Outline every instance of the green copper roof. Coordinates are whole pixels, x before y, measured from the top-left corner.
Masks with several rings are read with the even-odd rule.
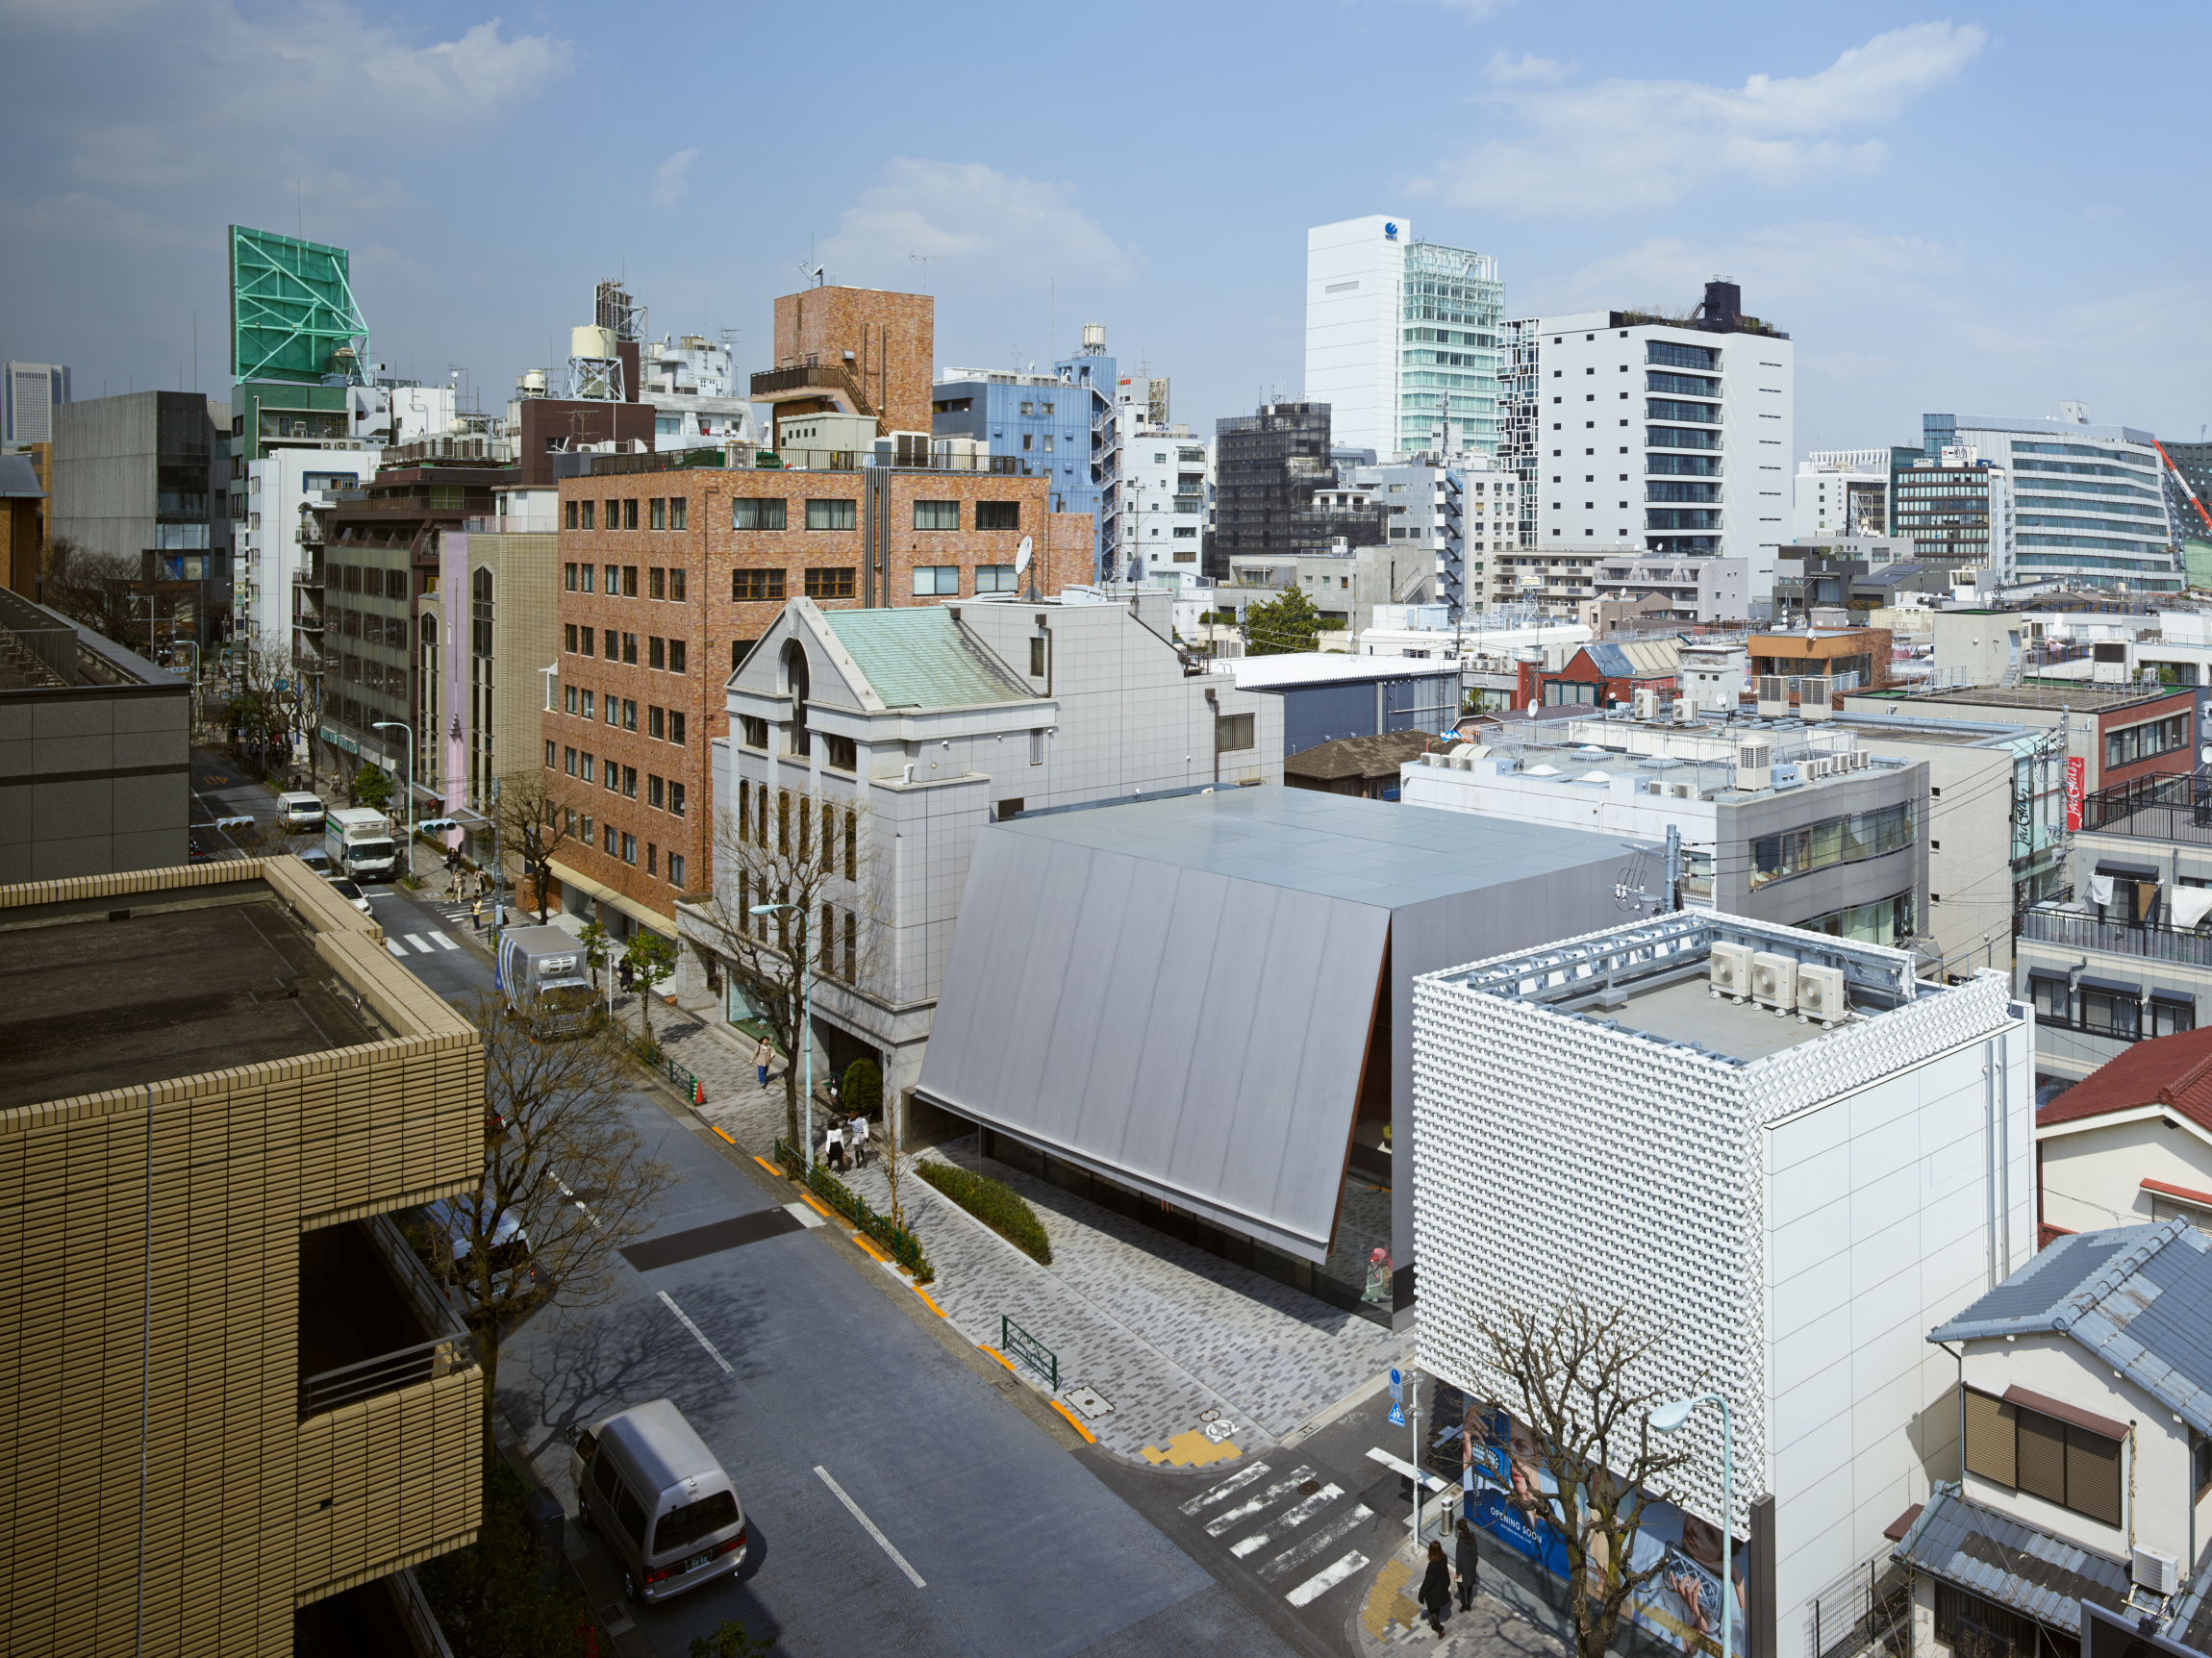
[[[949,611],[940,606],[909,608],[823,611],[823,620],[859,667],[885,707],[953,707],[1028,699],[1036,695],[990,652],[962,631]]]

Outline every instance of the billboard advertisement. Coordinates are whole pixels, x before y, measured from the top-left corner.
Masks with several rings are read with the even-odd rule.
[[[2086,762],[2083,757],[2075,756],[2067,758],[2065,777],[2065,829],[2070,833],[2080,831],[2082,825]]]
[[[268,381],[319,384],[331,373],[358,374],[369,334],[350,289],[350,260],[347,250],[233,224],[229,231],[234,377],[240,382]]]
[[[1531,1430],[1501,1410],[1476,1415],[1462,1501],[1469,1521],[1558,1579],[1567,1578],[1568,1565],[1556,1482],[1542,1462]],[[1623,1616],[1684,1652],[1720,1655],[1721,1534],[1715,1526],[1671,1503],[1653,1500],[1645,1506],[1627,1563],[1632,1571],[1657,1567],[1657,1573],[1626,1606]],[[1734,1585],[1726,1599],[1732,1622],[1732,1650],[1747,1651],[1749,1636],[1746,1604],[1749,1549],[1738,1539],[1731,1563]],[[1592,1593],[1600,1592],[1602,1583],[1593,1574]]]

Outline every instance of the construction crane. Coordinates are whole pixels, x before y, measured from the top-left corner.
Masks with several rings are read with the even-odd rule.
[[[2154,438],[2151,444],[2189,501],[2203,521],[2208,532],[2212,532],[2212,512],[2208,512],[2204,504],[2198,496],[2180,469]]]

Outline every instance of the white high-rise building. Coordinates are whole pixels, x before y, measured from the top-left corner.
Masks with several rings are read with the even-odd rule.
[[[1801,461],[1793,480],[1792,540],[1802,540],[1840,536],[1885,536],[1889,534],[1890,452],[1886,449],[1847,451],[1814,451]]]
[[[5,365],[4,407],[0,407],[0,444],[12,447],[53,440],[53,408],[70,401],[70,370],[64,365],[9,361]]]
[[[1309,229],[1305,398],[1330,405],[1332,443],[1339,448],[1372,449],[1378,459],[1471,448],[1495,455],[1498,446],[1503,300],[1496,261],[1491,255],[1417,240],[1404,217],[1374,215]]]
[[[1788,538],[1794,444],[1794,353],[1790,337],[1741,314],[1738,286],[1715,280],[1693,319],[1670,320],[1633,312],[1596,312],[1521,319],[1508,324],[1507,450],[1522,480],[1522,541],[1534,552],[1629,547],[1676,556],[1714,555],[1747,561],[1754,620],[1772,599],[1778,545]]]

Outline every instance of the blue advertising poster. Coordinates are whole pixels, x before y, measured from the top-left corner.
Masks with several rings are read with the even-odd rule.
[[[1673,1504],[1654,1501],[1645,1506],[1628,1563],[1633,1571],[1658,1566],[1658,1574],[1628,1603],[1623,1616],[1690,1653],[1720,1654],[1721,1539],[1717,1528]],[[1538,1458],[1534,1438],[1525,1426],[1500,1412],[1475,1418],[1470,1489],[1463,1498],[1469,1521],[1562,1581],[1569,1570],[1555,1480]],[[1739,1543],[1732,1563],[1735,1583],[1729,1598],[1734,1651],[1745,1652],[1749,1642],[1744,1603],[1748,1550]]]

